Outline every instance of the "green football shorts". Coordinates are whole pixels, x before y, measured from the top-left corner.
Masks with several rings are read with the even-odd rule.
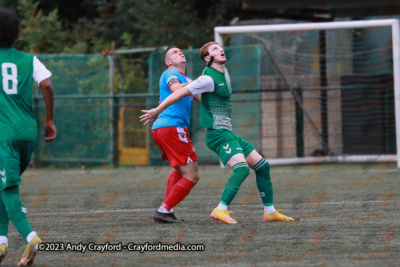
[[[226,165],[230,158],[234,155],[239,153],[243,153],[246,158],[255,148],[252,145],[242,138],[233,133],[233,132],[226,129],[209,129],[208,127],[206,135],[206,143],[208,148],[217,153],[223,164]]]
[[[37,143],[28,141],[18,140],[10,140],[8,141],[0,141],[0,191],[8,187],[18,185],[22,183],[21,176],[28,166],[31,158],[31,155]]]

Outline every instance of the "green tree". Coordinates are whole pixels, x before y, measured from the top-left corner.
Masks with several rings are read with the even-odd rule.
[[[219,25],[228,25],[231,19],[237,16],[240,10],[241,0],[221,0],[217,1],[207,0],[151,0],[147,1],[131,0],[98,0],[94,1],[84,0],[55,1],[41,0],[19,0],[18,2],[9,0],[0,0],[0,6],[4,6],[16,11],[21,19],[21,36],[16,46],[23,51],[39,53],[99,53],[110,48],[111,41],[116,41],[118,49],[124,46],[131,48],[175,45],[181,48],[198,47],[205,43],[214,39],[213,28]]]
[[[20,0],[18,6],[18,14],[21,19],[21,30],[20,37],[15,45],[16,48],[27,52],[42,53],[60,53],[64,48],[66,43],[68,43],[68,36],[67,32],[63,30],[58,14],[58,10],[56,8],[46,15],[38,8],[39,2],[26,1]]]
[[[108,40],[114,40],[121,41],[121,37],[126,33],[133,35],[131,46],[150,47],[154,46],[175,45],[182,48],[187,48],[190,46],[199,47],[205,43],[214,39],[213,28],[218,25],[227,25],[231,19],[235,17],[240,9],[241,1],[236,0],[232,1],[212,1],[164,0],[134,1],[124,0],[126,1],[118,1],[118,4],[109,9],[105,3],[101,8],[104,10],[112,10],[113,14],[108,16],[103,16],[103,19],[97,22],[107,26],[107,30],[103,32],[103,37]]]

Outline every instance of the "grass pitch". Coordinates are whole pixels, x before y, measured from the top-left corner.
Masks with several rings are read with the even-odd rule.
[[[210,214],[219,202],[225,182],[231,174],[230,169],[221,169],[217,166],[200,166],[200,180],[188,196],[175,210],[176,215],[185,219],[185,223],[170,225],[153,223],[152,216],[163,200],[166,181],[170,167],[136,167],[111,170],[29,170],[22,176],[21,197],[26,208],[33,228],[45,242],[97,243],[128,244],[161,243],[203,244],[206,251],[196,252],[179,251],[138,253],[125,250],[121,252],[42,252],[35,260],[35,266],[340,266],[396,266],[400,261],[400,220],[398,195],[400,191],[399,184],[400,173],[395,164],[364,164],[356,165],[322,164],[324,165],[271,167],[275,205],[286,215],[301,219],[294,223],[267,223],[262,221],[263,209],[253,173],[246,179],[230,207],[238,224],[227,225],[210,219]],[[22,252],[24,241],[11,225],[9,231],[9,254],[1,264],[15,266]]]

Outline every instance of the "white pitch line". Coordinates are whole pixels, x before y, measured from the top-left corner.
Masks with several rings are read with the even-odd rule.
[[[311,170],[300,170],[296,172],[292,170],[275,170],[271,169],[271,174],[276,173],[291,173],[295,175],[297,174],[306,173],[315,173],[317,172],[321,174],[340,174],[344,173],[359,174],[377,173],[390,172],[398,172],[400,176],[400,173],[398,169],[374,170],[369,170],[367,171],[357,170],[335,169],[331,169]]]
[[[55,215],[66,214],[63,216],[75,215],[90,214],[107,213],[105,212],[116,213],[126,213],[144,211],[152,211],[157,210],[154,208],[146,208],[142,209],[127,209],[107,210],[85,211],[71,212],[65,211],[67,212],[61,212],[57,213],[53,212],[44,212],[39,214],[46,216],[51,216]],[[375,200],[370,200],[368,201],[354,201],[332,202],[321,202],[320,205],[333,205],[354,204],[374,203],[378,203],[381,201]],[[246,207],[251,207],[262,206],[262,204],[249,204],[251,205],[246,205]],[[191,208],[187,207],[179,207],[180,210],[188,210]],[[243,207],[243,205],[230,205],[230,207]],[[303,202],[301,203],[296,203],[300,205],[306,204],[309,204],[309,202]],[[285,203],[282,205],[292,205],[292,203]],[[395,202],[399,202],[396,200],[392,201]],[[274,204],[277,205],[281,205],[278,203]]]
[[[73,215],[90,214],[107,213],[105,212],[116,213],[120,213],[127,212],[125,213],[140,211],[146,211],[157,210],[148,208],[146,209],[128,209],[110,210],[105,210],[89,211],[85,211],[73,212],[75,211],[67,212],[69,211],[54,213],[56,212],[49,212],[39,213],[42,215],[56,215],[65,214],[65,216]]]
[[[314,173],[316,172],[324,174],[348,173],[353,174],[364,174],[373,173],[392,172],[396,172],[400,173],[399,169],[387,169],[383,170],[371,169],[367,171],[361,170],[349,170],[345,168],[322,169],[316,170],[311,170],[309,169],[294,171],[289,166],[288,169],[277,169],[271,168],[271,174],[276,173],[291,173],[295,175],[303,173]],[[138,174],[140,171],[140,169],[136,170],[99,170],[85,171],[81,170],[59,171],[30,171],[24,172],[23,176],[26,175],[34,175],[39,173],[43,175],[49,175],[76,174],[81,175],[88,174],[86,175],[101,174],[119,174],[123,175]],[[201,170],[200,173],[207,173],[207,170]],[[157,173],[153,175],[158,175]]]
[[[34,175],[39,173],[42,174],[50,174],[48,175],[55,174],[53,175],[60,174],[89,174],[87,175],[94,174],[120,173],[123,174],[132,174],[137,172],[137,170],[92,170],[88,171],[82,170],[46,170],[42,171],[38,170],[39,171],[27,171],[22,175]]]

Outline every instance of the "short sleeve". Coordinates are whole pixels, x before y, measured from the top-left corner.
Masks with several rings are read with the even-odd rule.
[[[172,75],[168,76],[166,80],[167,82],[168,83],[173,80],[178,80],[179,81],[178,77],[175,75]]]
[[[172,85],[176,83],[180,83],[180,82],[177,76],[176,75],[172,75],[168,77],[166,82],[167,82],[168,89],[169,87],[170,89]]]
[[[201,76],[192,82],[187,85],[187,87],[192,94],[195,95],[208,92],[213,92],[214,90],[214,82],[212,78],[210,76],[206,75],[203,75]]]
[[[38,85],[40,84],[40,82],[51,77],[52,74],[36,56],[34,56],[33,63],[33,78]]]

